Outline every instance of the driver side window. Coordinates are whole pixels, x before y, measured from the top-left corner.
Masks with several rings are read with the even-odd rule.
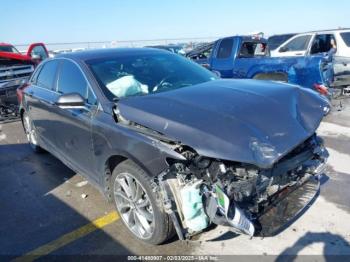
[[[75,93],[76,93],[80,94],[83,98],[87,98],[87,88],[88,86],[86,81],[82,73],[76,65],[69,61],[65,60],[64,60],[61,65],[58,78],[58,92],[62,94]]]
[[[311,37],[311,35],[304,35],[295,38],[285,45],[280,49],[280,53],[282,51],[281,49],[285,50],[286,51],[306,51],[308,47]]]

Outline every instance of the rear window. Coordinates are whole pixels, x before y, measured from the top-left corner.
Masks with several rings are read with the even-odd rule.
[[[284,46],[285,51],[305,51],[307,48],[311,38],[311,35],[304,35],[295,38],[285,45]]]
[[[239,54],[240,57],[249,57],[262,56],[266,55],[266,45],[265,43],[253,42],[243,42],[243,44],[241,46]]]
[[[350,47],[350,32],[346,32],[344,33],[340,33],[341,36],[347,46]]]

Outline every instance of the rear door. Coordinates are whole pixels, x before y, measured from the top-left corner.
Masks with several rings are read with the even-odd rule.
[[[337,33],[337,52],[334,60],[334,72],[336,76],[337,84],[338,85],[346,85],[346,86],[350,85],[350,31],[342,31],[344,32]]]
[[[53,113],[54,102],[57,98],[57,94],[55,91],[56,87],[56,83],[57,71],[59,64],[59,60],[53,60],[47,62],[40,67],[38,75],[35,79],[29,88],[25,89],[25,98],[27,102],[27,110],[32,121],[37,134],[44,144],[53,147],[55,144],[55,138],[54,131],[55,119]]]
[[[97,110],[97,100],[83,72],[77,63],[63,58],[58,75],[57,88],[58,93],[61,94],[78,93],[87,100],[84,108],[64,108],[56,107],[55,113],[57,116],[59,124],[55,132],[57,143],[57,148],[70,163],[94,179],[97,179],[91,174],[94,167],[92,142],[91,127],[92,118]]]

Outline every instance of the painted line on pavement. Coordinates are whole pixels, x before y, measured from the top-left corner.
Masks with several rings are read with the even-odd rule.
[[[117,212],[113,211],[104,216],[99,218],[95,220],[90,223],[83,226],[56,239],[27,253],[22,256],[15,259],[13,261],[20,262],[24,262],[32,261],[41,257],[49,254],[56,250],[69,244],[73,242],[78,239],[83,237],[116,221],[120,218]]]

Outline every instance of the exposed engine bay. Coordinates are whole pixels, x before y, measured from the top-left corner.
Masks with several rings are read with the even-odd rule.
[[[313,135],[287,155],[282,158],[271,169],[260,169],[252,165],[208,158],[200,156],[190,148],[182,145],[175,149],[185,157],[187,161],[168,160],[169,168],[156,178],[155,183],[159,186],[164,202],[165,209],[173,221],[180,239],[188,238],[201,232],[213,224],[227,226],[234,232],[246,234],[250,236],[261,235],[265,236],[273,234],[281,225],[299,212],[317,194],[319,184],[316,176],[322,173],[328,154],[323,145],[323,141],[315,135]],[[285,218],[273,217],[279,225],[271,220],[271,214],[266,215],[271,208],[278,206],[278,202],[284,205],[283,210]],[[286,204],[283,200],[292,192],[298,189],[302,195],[294,198],[289,196],[288,202],[293,201],[299,201],[297,204]],[[308,200],[301,205],[299,199]],[[263,224],[267,219],[270,225]],[[265,215],[270,216],[268,219],[262,217]],[[289,206],[294,207],[295,210],[290,210]],[[273,216],[279,215],[274,211]]]

